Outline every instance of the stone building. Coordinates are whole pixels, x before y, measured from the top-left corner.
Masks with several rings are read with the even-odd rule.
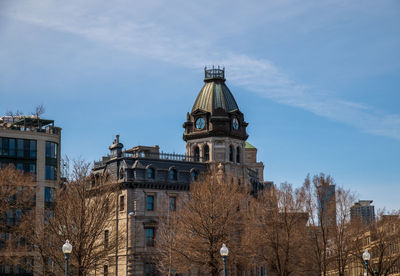
[[[124,150],[118,135],[110,147],[110,154],[94,164],[93,175],[111,175],[120,186],[118,205],[115,217],[109,229],[105,229],[105,238],[111,230],[128,237],[124,246],[120,246],[115,255],[99,267],[94,274],[105,275],[154,275],[156,270],[153,261],[154,253],[154,240],[157,233],[158,217],[169,210],[174,210],[184,194],[189,191],[190,183],[197,178],[199,174],[209,169],[222,168],[231,179],[232,184],[249,185],[254,196],[266,185],[263,181],[263,164],[257,161],[257,149],[246,142],[248,135],[246,131],[247,123],[225,81],[225,69],[205,69],[205,84],[199,93],[190,113],[185,118],[183,138],[186,142],[186,155],[160,153],[159,146],[138,146]]]
[[[33,174],[38,187],[35,199],[35,205],[36,215],[38,220],[43,220],[42,214],[51,212],[54,205],[53,198],[53,192],[60,180],[60,159],[61,137],[61,128],[55,126],[53,120],[42,119],[38,116],[4,116],[0,118],[0,168],[12,164],[18,169]],[[7,275],[16,274],[21,275],[32,275],[31,271],[22,270],[20,267],[15,267],[5,264],[0,269],[0,275]],[[16,223],[17,216],[16,212],[11,211],[7,213],[7,223]],[[6,238],[9,236],[5,233],[1,233],[1,238]],[[27,261],[33,263],[33,257]]]

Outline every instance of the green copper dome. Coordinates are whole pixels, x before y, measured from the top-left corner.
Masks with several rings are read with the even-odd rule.
[[[192,113],[197,110],[201,110],[213,113],[215,109],[221,108],[227,112],[239,110],[238,106],[232,94],[229,89],[225,84],[224,69],[209,69],[205,68],[205,83],[198,95],[192,109]]]

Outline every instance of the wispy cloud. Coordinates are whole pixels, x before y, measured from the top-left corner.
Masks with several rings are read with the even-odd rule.
[[[282,104],[304,109],[321,116],[356,127],[365,132],[389,137],[400,140],[400,114],[386,114],[362,103],[348,101],[336,97],[329,93],[320,93],[317,89],[296,82],[287,74],[272,62],[264,58],[260,59],[249,54],[241,53],[220,46],[214,37],[215,33],[204,31],[204,27],[210,22],[210,18],[202,18],[207,12],[200,12],[191,17],[160,2],[155,1],[151,6],[143,7],[123,1],[113,5],[101,4],[97,1],[92,5],[82,6],[81,2],[70,1],[62,7],[43,0],[39,6],[37,2],[30,5],[25,2],[11,5],[0,14],[7,17],[54,30],[73,34],[119,50],[161,61],[171,63],[188,68],[198,68],[206,64],[223,64],[229,69],[229,81],[261,96]],[[303,13],[306,7],[294,9],[285,0],[281,6],[272,5],[272,20],[280,20]],[[182,7],[194,12],[201,7],[194,5]],[[257,11],[253,9],[249,11],[248,17],[254,16]],[[211,22],[210,28],[218,27],[218,22]],[[185,21],[180,27],[178,18]],[[179,6],[191,5],[183,2]],[[229,26],[225,25],[228,32],[235,28],[229,30]],[[146,16],[139,11],[147,12]],[[102,5],[101,11],[97,7]],[[132,13],[127,12],[131,8]],[[164,17],[160,14],[164,12]]]

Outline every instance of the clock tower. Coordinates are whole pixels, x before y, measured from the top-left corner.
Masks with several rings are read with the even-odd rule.
[[[243,113],[240,111],[235,99],[225,83],[225,70],[218,68],[207,69],[207,66],[204,70],[205,75],[204,84],[198,95],[192,108],[191,113],[187,113],[187,119],[183,126],[185,130],[182,138],[186,141],[186,154],[193,157],[198,161],[224,164],[225,170],[229,170],[234,174],[243,174],[245,142],[248,137],[246,130],[248,124],[244,119]]]

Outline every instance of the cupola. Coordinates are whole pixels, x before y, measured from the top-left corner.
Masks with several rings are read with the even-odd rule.
[[[213,67],[209,69],[205,66],[204,71],[204,84],[197,96],[191,111],[187,116],[187,120],[184,124],[185,131],[183,137],[184,141],[208,137],[230,137],[242,140],[246,140],[248,136],[246,130],[248,123],[244,121],[243,113],[241,113],[233,95],[225,83],[225,68],[217,68]]]

